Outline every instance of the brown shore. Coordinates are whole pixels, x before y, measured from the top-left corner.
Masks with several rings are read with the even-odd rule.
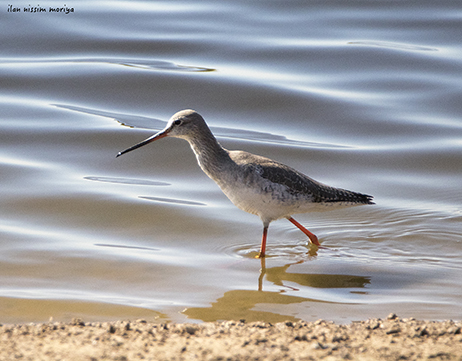
[[[70,323],[55,322],[14,325],[3,324],[0,328],[0,360],[7,360],[155,360],[350,360],[462,360],[462,322],[445,321],[439,322],[410,319],[401,319],[395,315],[390,315],[386,320],[375,319],[343,325],[320,320],[315,322],[287,322],[274,324],[259,322],[247,323],[243,320],[200,324],[165,324],[151,323],[144,320],[86,323],[76,318]]]

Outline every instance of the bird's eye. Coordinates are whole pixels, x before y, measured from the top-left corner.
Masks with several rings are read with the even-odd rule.
[[[183,122],[180,120],[175,120],[174,123],[174,124],[178,126]]]

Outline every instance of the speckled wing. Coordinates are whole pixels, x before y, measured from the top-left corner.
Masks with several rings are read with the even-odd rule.
[[[279,163],[267,164],[260,167],[259,172],[261,177],[266,179],[271,182],[283,185],[287,187],[287,191],[295,195],[300,194],[311,197],[313,203],[339,203],[362,204],[374,204],[372,201],[372,196],[350,191],[343,189],[331,187],[318,182],[303,174],[289,167]]]

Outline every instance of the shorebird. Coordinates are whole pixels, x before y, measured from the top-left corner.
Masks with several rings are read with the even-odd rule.
[[[179,138],[188,141],[197,159],[199,165],[206,175],[216,182],[226,196],[239,208],[249,213],[259,216],[263,223],[263,232],[260,251],[257,257],[261,258],[265,257],[268,228],[271,222],[283,218],[287,219],[307,235],[312,244],[320,246],[318,238],[294,219],[293,214],[310,212],[321,206],[330,204],[347,205],[373,204],[372,196],[329,186],[320,183],[290,167],[270,159],[243,151],[230,151],[222,147],[214,136],[201,115],[193,110],[184,110],[172,115],[165,128],[147,139],[117,154],[117,157],[157,140],[167,137]]]

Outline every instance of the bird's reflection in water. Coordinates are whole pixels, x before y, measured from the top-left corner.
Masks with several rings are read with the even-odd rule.
[[[324,299],[319,294],[314,292],[314,298],[306,297],[309,292],[301,292],[305,289],[314,288],[334,289],[338,288],[353,289],[363,288],[371,282],[370,277],[350,275],[332,274],[297,273],[287,271],[292,265],[296,269],[307,262],[307,258],[289,263],[282,266],[266,267],[267,263],[272,263],[272,257],[260,259],[261,268],[258,277],[258,290],[230,290],[225,292],[222,297],[218,298],[207,307],[195,307],[187,308],[183,312],[188,318],[201,320],[207,322],[222,320],[237,320],[244,319],[248,322],[259,321],[271,322],[296,321],[300,319],[287,313],[285,305],[298,304],[308,304],[311,309],[318,304],[323,304],[323,310],[329,304],[343,304],[342,297],[336,301]],[[264,281],[268,282],[277,287],[280,291],[264,291]],[[308,257],[316,256],[316,250],[309,250]],[[351,303],[351,300],[343,298],[345,303]],[[260,305],[265,305],[261,310]]]
[[[267,271],[266,266],[266,258],[261,258],[261,263],[260,274],[258,280],[258,290],[262,292],[263,286],[263,280],[265,275]],[[327,249],[324,247],[319,247],[313,246],[315,247],[308,247],[308,252],[306,252],[307,260],[309,260],[317,256],[317,252],[318,248],[320,248]],[[299,260],[299,261],[288,264],[283,267],[286,269],[292,265],[299,264],[301,264],[305,262],[305,260]],[[284,286],[295,291],[298,291],[298,289],[290,286]],[[283,286],[285,285],[279,284],[277,284]],[[279,266],[278,269],[280,268]]]
[[[370,283],[370,277],[362,276],[335,274],[318,274],[296,273],[291,273],[287,272],[288,268],[297,264],[304,264],[303,260],[277,267],[266,268],[266,260],[261,258],[261,267],[258,279],[258,290],[263,291],[263,281],[266,275],[266,280],[275,285],[289,289],[297,292],[299,289],[286,284],[287,282],[294,283],[303,287],[322,288],[363,288]]]
[[[260,273],[258,280],[258,291],[262,291],[263,287],[263,279],[266,273],[266,258],[260,258],[261,262],[261,266]]]

